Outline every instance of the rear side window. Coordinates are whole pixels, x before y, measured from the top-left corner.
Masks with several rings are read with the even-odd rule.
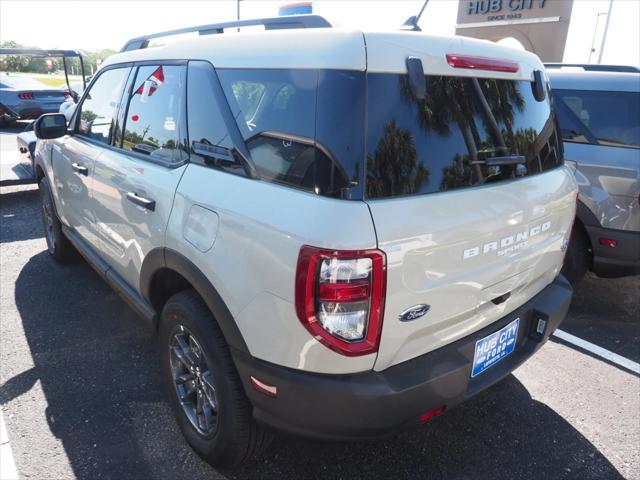
[[[77,134],[105,144],[109,144],[113,131],[117,110],[130,69],[126,68],[114,68],[106,71],[100,75],[90,89],[80,107]]]
[[[640,148],[640,93],[633,92],[564,90],[553,90],[563,140],[576,143],[587,143],[620,147]]]
[[[220,100],[215,93],[220,90],[215,84],[215,72],[210,63],[199,61],[191,61],[188,70],[187,101],[189,144],[191,159],[233,174],[246,175],[244,164],[233,150],[233,142],[221,108],[226,108],[224,96]]]
[[[358,183],[358,153],[363,153],[362,141],[364,103],[362,99],[364,88],[363,76],[357,73],[308,70],[240,70],[220,69],[218,74],[234,117],[241,132],[259,176],[264,180],[295,187],[322,195],[351,199],[355,192],[350,188]],[[336,111],[349,114],[336,120]],[[319,106],[319,98],[331,104]],[[344,105],[338,106],[341,100],[345,100]],[[333,100],[328,92],[334,92]],[[355,88],[356,95],[350,95]]]
[[[188,158],[181,139],[180,124],[184,120],[186,67],[177,65],[140,66],[132,86],[124,129],[123,148],[130,151],[147,156],[152,159],[167,163],[176,163]]]
[[[534,99],[531,82],[475,78],[440,76],[427,76],[427,99],[421,100],[413,98],[406,75],[372,73],[368,75],[368,129],[366,163],[366,198],[382,198],[439,192],[471,187],[536,174],[556,167],[563,162],[549,100],[539,102]]]

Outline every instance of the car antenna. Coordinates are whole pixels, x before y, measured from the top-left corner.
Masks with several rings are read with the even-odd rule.
[[[419,21],[429,1],[430,0],[425,0],[417,16],[412,16],[407,19],[400,28],[401,30],[414,31],[422,31],[418,24]]]

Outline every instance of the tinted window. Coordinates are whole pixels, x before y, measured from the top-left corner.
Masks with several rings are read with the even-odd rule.
[[[185,99],[184,95],[185,87],[185,66],[159,65],[161,66],[144,66],[139,68],[131,93],[124,130],[123,148],[165,162],[178,162],[185,159],[187,155],[183,148],[181,137],[180,126],[184,117]]]
[[[427,98],[419,101],[413,97],[405,75],[385,74],[368,74],[368,128],[366,178],[366,197],[376,198],[437,192],[474,186],[539,173],[561,164],[561,156],[549,100],[538,102],[534,99],[530,82],[441,76],[427,76]]]
[[[348,198],[354,193],[348,191],[351,177],[357,177],[356,168],[352,160],[362,148],[363,115],[357,111],[358,105],[363,109],[362,95],[364,82],[361,74],[355,81],[346,73],[297,70],[217,70],[227,99],[260,177],[266,180],[290,185],[324,195]],[[317,106],[320,99],[330,105]],[[332,134],[342,127],[341,131],[333,139]],[[355,97],[351,97],[356,88]]]
[[[126,68],[109,69],[98,77],[79,108],[79,118],[77,130],[78,134],[106,144],[110,143],[115,119],[125,83],[130,70]]]
[[[221,169],[228,172],[242,175],[246,174],[243,163],[232,150],[233,144],[222,113],[221,107],[226,108],[226,105],[219,103],[216,97],[215,74],[213,67],[205,62],[190,62],[189,66],[187,91],[188,95],[187,109],[188,113],[188,126],[191,158]],[[222,102],[227,102],[223,97]]]
[[[255,114],[260,101],[263,97],[266,85],[246,80],[238,79],[238,81],[234,82],[231,87],[235,98],[242,113],[243,117],[246,122],[251,122],[251,120]]]
[[[565,141],[583,143],[596,143],[602,145],[640,148],[640,93],[634,92],[617,92],[566,90],[554,90],[554,97],[556,102],[562,136]]]

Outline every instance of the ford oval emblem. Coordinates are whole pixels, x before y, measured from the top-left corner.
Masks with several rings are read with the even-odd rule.
[[[399,316],[400,321],[406,322],[415,320],[425,315],[429,310],[430,306],[426,304],[420,304],[411,307],[402,312]]]

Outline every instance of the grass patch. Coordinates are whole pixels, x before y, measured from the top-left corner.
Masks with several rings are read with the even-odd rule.
[[[64,78],[56,77],[37,77],[36,80],[54,88],[59,88],[67,84]]]

